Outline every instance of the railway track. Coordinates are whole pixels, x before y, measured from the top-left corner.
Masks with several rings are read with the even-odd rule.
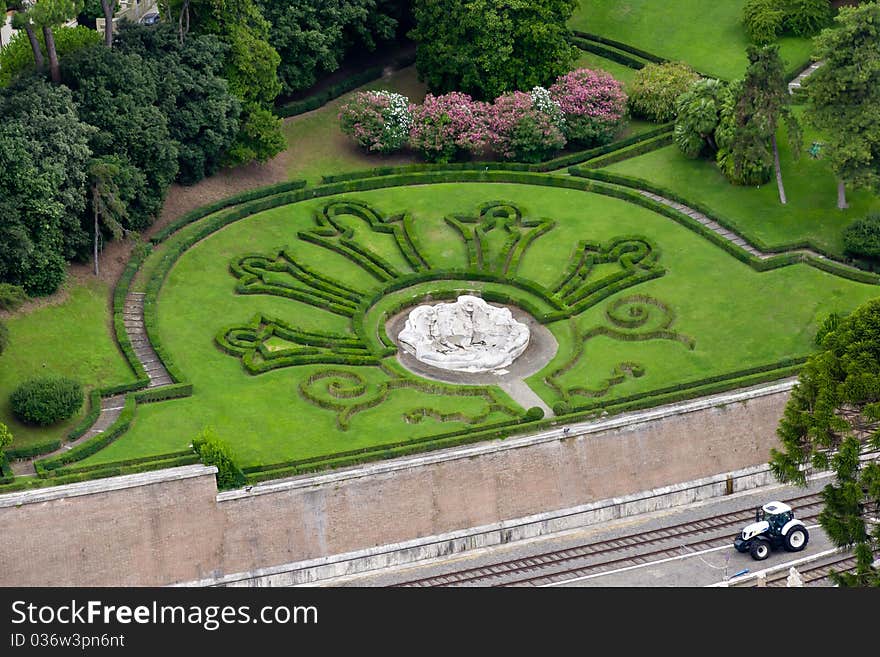
[[[829,574],[832,569],[839,573],[844,572],[852,572],[856,570],[856,557],[851,553],[840,553],[829,561],[825,560],[821,563],[797,569],[805,587],[812,586],[831,586]],[[766,587],[787,587],[788,571],[781,571],[766,580]],[[756,587],[756,582],[750,585]]]
[[[480,586],[543,586],[600,573],[608,570],[640,565],[710,548],[732,545],[732,538],[742,525],[754,518],[754,506],[733,512],[702,518],[654,530],[640,532],[536,555],[404,582],[395,585],[405,587]],[[823,505],[820,494],[816,493],[783,500],[798,510],[798,518],[807,523],[816,520]],[[619,557],[620,551],[654,548]],[[590,559],[589,564],[576,562]]]

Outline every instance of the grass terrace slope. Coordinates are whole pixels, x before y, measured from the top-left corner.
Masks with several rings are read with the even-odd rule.
[[[698,2],[694,0],[583,0],[569,23],[571,28],[619,41],[668,59],[684,61],[705,74],[731,80],[741,76],[747,65],[745,50],[749,42],[741,23],[744,0],[724,0],[717,2]],[[811,52],[810,39],[788,38],[781,39],[781,54],[788,71],[808,62]]]

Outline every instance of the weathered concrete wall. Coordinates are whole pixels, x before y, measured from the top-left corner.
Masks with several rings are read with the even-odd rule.
[[[0,553],[0,585],[152,585],[215,580],[228,575],[420,538],[570,507],[763,464],[776,443],[775,430],[791,386],[789,382],[752,391],[724,395],[572,427],[566,435],[561,428],[544,434],[453,449],[325,474],[274,482],[217,495],[211,469],[198,466],[0,496],[0,520],[4,545]]]

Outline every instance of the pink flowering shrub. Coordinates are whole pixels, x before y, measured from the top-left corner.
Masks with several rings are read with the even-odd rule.
[[[498,157],[502,159],[526,162],[540,162],[565,146],[566,140],[560,127],[551,114],[540,110],[535,104],[531,94],[517,91],[499,96],[490,108],[487,121],[489,145]]]
[[[606,72],[587,69],[578,69],[559,77],[549,90],[551,96],[559,105],[565,117],[565,130],[567,138],[584,146],[601,145],[611,141],[621,126],[626,112],[627,96],[619,82]]]
[[[429,162],[447,163],[463,152],[478,153],[487,140],[486,120],[488,104],[473,100],[469,95],[458,92],[453,92],[438,96],[427,95],[422,105],[410,105],[410,111],[413,119],[409,137],[410,146],[421,152]]]
[[[359,92],[341,108],[338,116],[342,132],[351,137],[362,147],[374,152],[389,153],[400,149],[407,143],[412,122],[408,99],[402,95],[386,91],[367,91]]]

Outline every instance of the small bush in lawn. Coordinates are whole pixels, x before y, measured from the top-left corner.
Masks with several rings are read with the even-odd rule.
[[[8,329],[4,323],[0,320],[0,355],[4,352],[9,343],[9,338]]]
[[[217,485],[219,490],[226,490],[242,486],[246,481],[246,477],[236,463],[232,452],[228,445],[219,438],[214,429],[208,427],[202,430],[193,440],[192,446],[199,455],[203,464],[216,466],[219,470],[216,474]]]
[[[864,218],[855,221],[844,230],[843,238],[846,255],[861,257],[880,262],[880,213],[875,212],[868,215]]]
[[[22,422],[35,425],[46,426],[70,418],[79,410],[83,403],[84,397],[82,387],[77,381],[61,377],[48,377],[26,381],[13,391],[10,401],[13,412]]]
[[[610,142],[622,125],[626,113],[627,96],[619,82],[606,72],[587,69],[578,69],[559,77],[549,90],[550,96],[558,105],[565,119],[563,130],[568,140],[587,147],[604,144]]]
[[[700,76],[686,64],[678,62],[670,62],[658,64],[649,64],[637,72],[630,90],[628,104],[633,115],[652,121],[661,123],[673,120],[676,115],[676,102],[679,96],[688,90]]]
[[[564,401],[559,401],[554,403],[552,407],[554,414],[559,415],[564,415],[571,412],[571,406],[568,402]]]
[[[534,421],[542,419],[544,417],[544,413],[543,409],[537,406],[530,407],[526,412],[525,417],[525,421]]]
[[[17,309],[28,299],[24,289],[20,286],[7,283],[0,283],[0,310],[12,311]]]
[[[408,99],[402,95],[386,91],[366,91],[355,94],[353,98],[343,105],[338,116],[342,132],[352,138],[362,147],[372,152],[391,153],[406,145],[412,124],[412,118]]]
[[[469,95],[457,91],[437,96],[428,93],[422,105],[410,105],[412,121],[409,137],[410,146],[421,153],[429,162],[447,163],[461,153],[466,152],[475,153],[481,151],[487,141],[487,127],[486,123],[489,106],[485,103],[473,100]]]
[[[488,113],[488,135],[491,148],[501,159],[533,163],[546,159],[565,146],[566,140],[562,131],[554,122],[553,116],[542,111],[536,107],[530,94],[518,91],[504,94],[496,99]]]

